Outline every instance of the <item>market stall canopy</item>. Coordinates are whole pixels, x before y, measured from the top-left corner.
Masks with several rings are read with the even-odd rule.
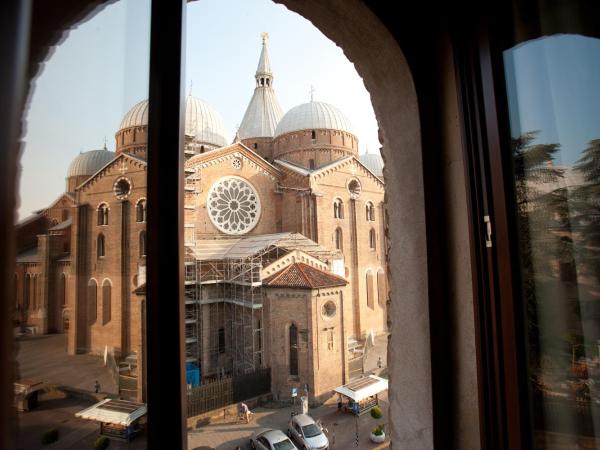
[[[388,380],[370,374],[369,376],[355,380],[348,384],[334,389],[334,392],[336,392],[351,399],[356,402],[360,402],[362,400],[377,394],[388,389]]]
[[[124,400],[106,399],[94,405],[75,414],[75,416],[84,419],[117,425],[128,426],[147,413],[147,406],[144,404]]]

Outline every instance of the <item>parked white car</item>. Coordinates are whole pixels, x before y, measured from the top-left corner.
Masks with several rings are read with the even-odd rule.
[[[255,450],[298,450],[296,446],[291,441],[289,437],[282,432],[283,431],[263,428],[256,431],[251,435],[250,442],[251,448]]]
[[[304,414],[300,414],[292,417],[289,423],[288,433],[292,440],[297,443],[301,450],[329,450],[329,443],[328,439],[324,433],[322,427],[313,420],[309,415]]]

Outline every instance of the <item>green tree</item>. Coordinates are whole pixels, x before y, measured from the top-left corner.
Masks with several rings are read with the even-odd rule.
[[[573,263],[573,249],[570,231],[569,212],[566,189],[560,182],[564,176],[564,170],[554,166],[554,160],[561,146],[557,143],[547,144],[534,143],[538,132],[533,130],[512,140],[513,161],[515,173],[515,188],[518,219],[523,291],[526,310],[530,368],[533,375],[538,372],[545,349],[556,348],[555,342],[562,340],[559,336],[554,336],[551,327],[545,327],[541,318],[544,308],[548,308],[551,301],[548,293],[556,292],[557,268],[563,263]]]
[[[589,142],[588,147],[583,151],[582,155],[575,165],[575,169],[582,174],[584,183],[575,190],[578,232],[583,244],[581,249],[582,260],[586,266],[587,272],[594,276],[596,280],[600,282],[600,139],[596,139]]]

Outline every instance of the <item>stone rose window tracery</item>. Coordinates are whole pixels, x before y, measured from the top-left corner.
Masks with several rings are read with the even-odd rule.
[[[207,202],[208,215],[212,223],[221,231],[227,234],[237,235],[246,233],[252,230],[258,222],[261,210],[260,199],[254,187],[248,182],[241,178],[233,176],[229,176],[220,179],[212,185],[208,193]]]

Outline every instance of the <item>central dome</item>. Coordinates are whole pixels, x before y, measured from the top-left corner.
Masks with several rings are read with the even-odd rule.
[[[222,117],[216,110],[207,103],[195,97],[188,95],[186,99],[185,124],[185,131],[186,135],[193,136],[197,142],[202,143],[210,144],[220,147],[227,146],[230,142]],[[147,126],[148,122],[148,100],[143,100],[132,107],[122,120],[119,128],[119,132],[125,129],[133,127]]]
[[[349,133],[354,134],[353,128],[349,119],[336,107],[330,104],[322,102],[311,101],[311,102],[299,105],[293,108],[285,114],[279,123],[275,131],[275,137],[288,133],[302,130],[329,129],[345,131]]]

